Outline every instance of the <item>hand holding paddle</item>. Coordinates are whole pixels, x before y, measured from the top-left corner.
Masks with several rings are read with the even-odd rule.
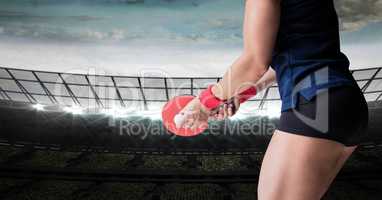
[[[252,87],[239,94],[239,95],[228,100],[222,100],[215,97],[211,90],[213,86],[211,85],[197,97],[191,96],[179,96],[172,99],[163,107],[162,114],[163,123],[166,129],[175,134],[181,136],[194,136],[199,134],[208,128],[208,118],[222,119],[223,117],[232,116],[236,112],[238,105],[256,94],[256,88]]]

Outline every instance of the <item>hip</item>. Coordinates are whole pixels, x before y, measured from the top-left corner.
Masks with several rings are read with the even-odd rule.
[[[298,94],[298,101],[295,108],[292,108],[282,112],[280,120],[279,129],[287,132],[314,137],[323,138],[334,140],[348,146],[357,145],[361,141],[362,133],[366,131],[368,122],[368,110],[367,103],[361,91],[358,86],[343,85],[335,87],[327,88],[309,100]]]

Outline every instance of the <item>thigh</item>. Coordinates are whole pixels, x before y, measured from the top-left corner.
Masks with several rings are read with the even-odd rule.
[[[259,181],[258,194],[260,200],[282,200],[286,199],[297,200],[301,199],[305,200],[307,199],[311,200],[320,199],[325,192],[328,186],[344,163],[344,154],[346,147],[342,144],[331,140],[315,138],[288,133],[276,130],[269,145],[262,164]]]

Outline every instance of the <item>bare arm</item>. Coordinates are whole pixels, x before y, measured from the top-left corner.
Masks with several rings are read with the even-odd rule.
[[[258,82],[268,70],[271,60],[271,58],[277,35],[279,23],[280,9],[280,0],[246,0],[245,7],[244,24],[243,29],[244,47],[242,55],[235,61],[225,74],[220,82],[212,88],[214,95],[221,99],[228,99],[250,87],[250,85]]]
[[[274,70],[270,67],[266,73],[256,82],[255,87],[256,87],[258,92],[259,92],[273,85],[276,81],[276,74]]]
[[[246,0],[245,7],[243,30],[244,46],[242,55],[237,59],[224,75],[221,81],[212,88],[213,94],[220,99],[229,99],[240,93],[255,84],[256,88],[267,84],[260,84],[272,79],[273,70],[269,70],[269,73],[267,74],[272,57],[273,50],[278,31],[280,12],[280,0]],[[183,116],[179,123],[177,123],[178,128],[184,126],[194,129],[204,122],[206,122],[210,113],[200,103],[199,98],[195,98],[180,112]]]

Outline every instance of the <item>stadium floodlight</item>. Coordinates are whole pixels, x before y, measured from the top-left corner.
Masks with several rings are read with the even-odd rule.
[[[65,107],[62,109],[66,112],[71,113],[75,115],[83,114],[84,111],[82,110],[84,109],[78,106],[72,106],[70,107]]]
[[[45,106],[41,104],[37,103],[37,104],[32,105],[33,108],[39,111],[44,111],[44,108]]]

